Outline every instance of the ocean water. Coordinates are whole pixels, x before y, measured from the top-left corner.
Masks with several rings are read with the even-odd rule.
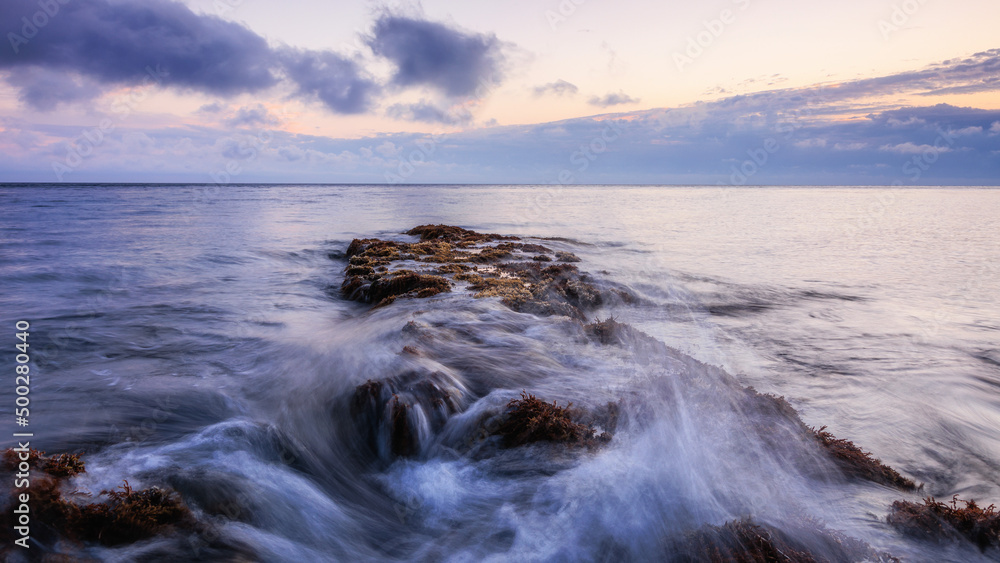
[[[1000,502],[1000,189],[469,186],[75,185],[20,186],[0,184],[0,324],[13,351],[16,321],[30,321],[32,445],[49,452],[84,452],[89,469],[72,484],[93,494],[128,481],[132,486],[167,485],[181,492],[209,529],[118,548],[68,548],[102,560],[225,560],[300,561],[661,560],[663,539],[746,516],[782,528],[804,515],[910,561],[974,561],[990,557],[968,546],[932,546],[901,537],[883,522],[893,500],[961,497]],[[746,429],[755,422],[721,396],[716,404],[693,403],[683,389],[663,390],[673,368],[669,357],[639,363],[629,354],[585,340],[576,321],[514,313],[498,302],[459,291],[373,310],[338,296],[352,238],[412,239],[401,232],[430,222],[526,237],[581,257],[580,269],[642,297],[640,303],[595,311],[592,318],[614,316],[699,361],[722,368],[748,386],[787,397],[806,423],[852,440],[925,488],[918,494],[800,474],[786,462],[790,452],[753,441]],[[485,458],[455,447],[483,413],[496,412],[524,389],[548,400],[594,406],[630,396],[646,406],[644,423],[621,429],[608,447],[584,455],[553,457],[538,447]],[[355,455],[357,429],[344,408],[356,385],[416,369],[443,372],[464,394],[463,410],[413,458],[372,462]],[[14,385],[9,379],[0,393],[8,437],[13,426]],[[399,353],[409,344],[429,351],[422,359]],[[3,351],[3,363],[13,365],[14,352]]]

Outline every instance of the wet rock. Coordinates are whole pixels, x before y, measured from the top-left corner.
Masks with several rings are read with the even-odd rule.
[[[521,242],[515,237],[481,233],[449,225],[423,225],[410,230],[407,234],[420,237],[420,242],[413,243],[370,239],[354,239],[344,254],[349,258],[340,294],[349,299],[382,306],[390,304],[398,297],[420,298],[433,296],[450,290],[449,276],[458,281],[467,281],[477,298],[499,297],[505,305],[517,311],[540,315],[563,315],[586,321],[586,313],[605,304],[607,300],[603,292],[575,267],[564,262],[580,260],[569,253],[558,253],[563,262],[549,266],[551,250],[541,245]],[[418,265],[406,264],[407,270],[391,270],[393,262],[416,261]],[[420,270],[419,266],[426,263],[436,265],[431,271]],[[607,296],[621,302],[614,289]]]
[[[388,304],[398,297],[409,296],[420,298],[424,298],[450,291],[451,285],[447,279],[439,276],[420,274],[410,271],[389,272],[367,283],[362,278],[356,277],[348,278],[342,288],[344,295],[351,299],[368,303],[374,303],[378,306],[383,306]]]
[[[457,381],[439,372],[425,373],[412,371],[384,380],[370,380],[356,387],[350,401],[350,413],[362,442],[373,453],[386,460],[396,457],[411,457],[419,454],[422,448],[433,435],[440,431],[450,416],[463,410],[466,405],[465,390]]]
[[[516,237],[510,237],[493,234],[484,234],[454,226],[440,224],[438,225],[424,225],[415,227],[405,234],[419,236],[422,241],[435,240],[442,240],[450,242],[490,242],[500,240],[515,240]]]
[[[574,254],[569,252],[564,252],[560,251],[555,253],[555,259],[560,262],[573,263],[582,261],[581,259]]]

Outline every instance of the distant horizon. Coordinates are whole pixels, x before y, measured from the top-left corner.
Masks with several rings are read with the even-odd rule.
[[[400,184],[349,182],[246,182],[223,184],[215,184],[211,182],[131,182],[127,181],[61,182],[0,181],[1,187],[32,186],[80,187],[103,186],[209,186],[215,185],[221,188],[231,187],[276,186],[310,186],[409,187],[489,187],[493,186],[514,187],[557,187],[561,188],[586,187],[641,187],[733,189],[774,188],[860,188],[883,189],[1000,189],[1000,184],[942,184],[902,185],[794,184],[730,185],[724,184],[684,184],[662,183],[658,184],[636,183],[564,184],[510,183],[478,183],[460,182],[452,183],[442,182],[438,183]]]

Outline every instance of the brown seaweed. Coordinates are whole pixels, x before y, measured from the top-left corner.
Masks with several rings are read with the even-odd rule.
[[[825,426],[813,431],[816,438],[825,449],[832,454],[834,459],[846,474],[903,490],[916,490],[917,486],[912,480],[904,477],[895,470],[874,457],[870,452],[866,452],[850,441],[837,438],[825,430]]]
[[[39,450],[29,450],[27,461],[31,467],[42,471],[44,476],[33,476],[28,487],[11,490],[13,499],[24,493],[29,494],[32,521],[40,532],[35,534],[36,540],[49,544],[63,538],[76,542],[98,542],[104,545],[117,545],[146,539],[178,527],[189,527],[193,522],[193,515],[174,491],[155,487],[135,491],[126,480],[120,490],[100,491],[108,499],[103,502],[80,504],[66,498],[61,491],[65,479],[86,471],[85,464],[78,454],[63,454],[47,457]],[[0,526],[4,530],[0,535],[11,544],[13,540],[12,506],[3,507]],[[18,452],[9,448],[4,455],[4,466],[9,471],[13,471],[11,463],[19,463]]]
[[[45,452],[29,448],[26,461],[31,468],[40,470],[55,477],[67,477],[85,472],[85,464],[80,458],[80,454],[71,454],[65,453],[46,457]],[[7,471],[15,471],[20,460],[18,453],[13,449],[8,449],[4,454],[4,466]]]
[[[687,534],[679,541],[672,542],[666,560],[717,563],[830,563],[834,561],[866,561],[884,563],[899,563],[898,559],[889,554],[877,551],[868,544],[824,527],[819,523],[808,521],[793,534],[783,532],[765,524],[757,523],[750,519],[741,519],[728,522],[721,526],[705,526]]]
[[[502,437],[503,446],[510,448],[537,442],[553,442],[574,445],[592,446],[609,441],[612,437],[605,432],[595,437],[595,429],[591,426],[573,421],[570,414],[571,403],[561,408],[556,402],[547,403],[523,391],[520,399],[513,399],[507,405],[506,416],[493,433]]]
[[[956,494],[949,503],[938,502],[932,497],[925,498],[923,504],[904,501],[897,501],[892,504],[890,513],[887,518],[888,523],[901,532],[912,537],[933,541],[967,539],[983,550],[991,547],[1000,549],[1000,514],[992,504],[985,508],[980,507],[974,500],[960,500]],[[959,507],[960,502],[966,506]]]
[[[349,299],[385,307],[399,297],[425,298],[451,290],[448,276],[457,281],[467,281],[476,298],[498,297],[507,306],[517,311],[541,315],[563,315],[585,320],[585,312],[600,307],[606,300],[602,292],[589,281],[588,277],[568,262],[579,262],[578,258],[570,253],[556,253],[557,263],[551,265],[550,249],[538,244],[519,242],[518,238],[477,232],[449,225],[423,225],[411,229],[407,234],[420,237],[420,242],[413,243],[368,239],[354,239],[344,253],[349,260],[341,287],[341,294]],[[431,271],[391,270],[393,262],[416,261],[416,265],[405,265],[415,268],[424,263],[437,265]],[[615,295],[629,295],[619,289]]]

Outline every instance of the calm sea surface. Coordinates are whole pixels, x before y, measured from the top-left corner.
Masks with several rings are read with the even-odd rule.
[[[480,231],[552,239],[538,242],[579,255],[581,269],[635,292],[642,304],[598,312],[630,324],[703,362],[720,366],[748,385],[787,397],[807,423],[856,442],[939,498],[961,497],[1000,502],[1000,189],[412,186],[282,186],[0,185],[0,340],[4,365],[13,365],[15,322],[30,321],[32,445],[51,452],[85,451],[89,469],[74,485],[92,493],[129,481],[134,486],[168,484],[216,523],[221,541],[268,561],[353,560],[608,560],[610,552],[641,560],[654,557],[649,539],[748,515],[780,525],[790,503],[836,528],[912,560],[977,560],[976,550],[930,551],[895,534],[883,522],[892,500],[921,497],[864,484],[817,485],[796,474],[776,475],[769,463],[709,434],[738,432],[739,417],[696,415],[682,430],[656,426],[618,436],[608,449],[553,469],[525,458],[516,470],[461,456],[430,454],[377,467],[358,467],[343,452],[345,416],[335,411],[357,384],[398,372],[407,323],[476,337],[451,343],[456,357],[477,357],[476,369],[498,373],[470,410],[493,408],[525,389],[553,401],[613,399],[651,375],[605,350],[570,337],[565,317],[534,318],[459,292],[428,300],[404,300],[377,311],[339,298],[347,246],[354,237],[412,239],[400,233],[420,224],[447,223]],[[89,555],[107,559],[141,558],[144,550],[187,553],[174,539],[112,550],[92,548]],[[8,377],[0,393],[3,436],[18,430],[13,421],[14,386]],[[234,506],[230,514],[212,507],[224,500]]]

